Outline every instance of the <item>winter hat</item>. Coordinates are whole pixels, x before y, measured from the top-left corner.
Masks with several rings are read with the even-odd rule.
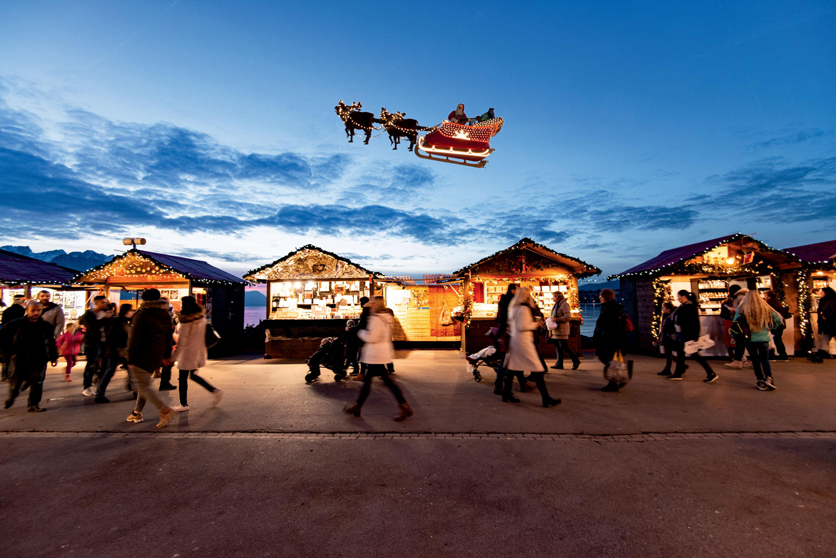
[[[603,298],[607,301],[614,300],[615,298],[615,294],[614,290],[607,288],[601,290],[600,296]]]

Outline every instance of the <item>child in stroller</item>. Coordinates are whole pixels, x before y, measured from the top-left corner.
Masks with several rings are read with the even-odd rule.
[[[487,366],[498,371],[502,364],[503,353],[499,353],[496,349],[497,343],[496,335],[499,328],[491,328],[487,336],[493,337],[493,344],[473,354],[466,357],[468,369],[473,375],[476,382],[481,382],[483,376],[479,370],[479,366]]]
[[[317,379],[320,375],[320,367],[323,366],[335,372],[334,380],[338,382],[342,381],[347,376],[346,363],[346,344],[348,335],[344,334],[338,337],[330,337],[322,340],[319,349],[305,362],[308,364],[309,370],[305,377],[306,383],[310,383]]]

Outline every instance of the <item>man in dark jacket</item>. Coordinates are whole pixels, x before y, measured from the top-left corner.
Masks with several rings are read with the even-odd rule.
[[[691,292],[682,289],[677,294],[680,305],[674,313],[673,318],[675,329],[677,360],[676,368],[673,374],[666,379],[680,381],[686,369],[685,360],[686,356],[685,345],[690,341],[698,341],[700,337],[701,327],[696,296]],[[713,383],[719,376],[714,372],[708,363],[697,351],[689,356],[701,365],[706,373],[706,377],[703,381],[707,383]]]
[[[57,350],[53,333],[53,327],[41,319],[42,305],[34,299],[27,304],[24,317],[10,322],[4,327],[2,332],[4,351],[10,365],[10,382],[9,397],[5,403],[5,408],[10,408],[22,389],[29,387],[28,412],[42,412],[47,410],[39,407],[42,395],[47,363],[51,362],[54,368],[57,364]]]
[[[93,308],[85,312],[80,319],[80,325],[85,326],[84,347],[86,364],[83,376],[83,389],[82,394],[89,397],[96,395],[96,390],[92,387],[94,376],[101,373],[99,369],[106,346],[106,333],[108,328],[109,320],[112,316],[109,311],[109,301],[106,296],[99,295],[94,298]]]
[[[147,400],[160,410],[160,420],[156,427],[161,428],[167,424],[176,413],[159,399],[150,385],[153,371],[163,365],[171,365],[172,341],[171,317],[168,312],[168,301],[160,299],[160,292],[154,288],[144,291],[140,308],[133,317],[131,329],[129,334],[127,359],[132,382],[138,392],[136,407],[126,421],[137,423],[143,421],[142,411]]]
[[[624,352],[625,339],[624,320],[624,312],[620,305],[615,299],[615,292],[611,289],[602,289],[599,298],[602,304],[599,316],[593,334],[593,339],[596,350],[596,355],[605,366],[605,372],[618,351]],[[601,391],[614,392],[618,391],[620,386],[615,382],[610,381]]]
[[[51,301],[51,294],[45,290],[41,290],[38,294],[38,301],[43,305],[43,311],[41,317],[43,320],[53,326],[54,330],[54,338],[57,339],[60,335],[64,333],[65,325],[65,315],[62,307],[52,302]]]
[[[13,297],[13,304],[3,312],[0,324],[3,328],[9,323],[24,316],[24,305],[26,301],[24,295],[18,294]],[[2,381],[6,381],[9,375],[7,360],[9,360],[4,357],[2,367]]]

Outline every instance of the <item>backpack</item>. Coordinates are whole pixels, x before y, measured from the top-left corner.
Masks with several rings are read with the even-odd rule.
[[[730,328],[730,331],[733,336],[739,336],[744,338],[748,340],[750,337],[750,330],[749,325],[744,315],[741,313],[737,319],[734,322]]]

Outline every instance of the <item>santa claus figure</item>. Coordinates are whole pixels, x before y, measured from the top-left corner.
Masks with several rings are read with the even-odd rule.
[[[448,115],[448,121],[454,123],[463,125],[468,123],[468,119],[464,111],[464,104],[458,104],[455,110]]]

